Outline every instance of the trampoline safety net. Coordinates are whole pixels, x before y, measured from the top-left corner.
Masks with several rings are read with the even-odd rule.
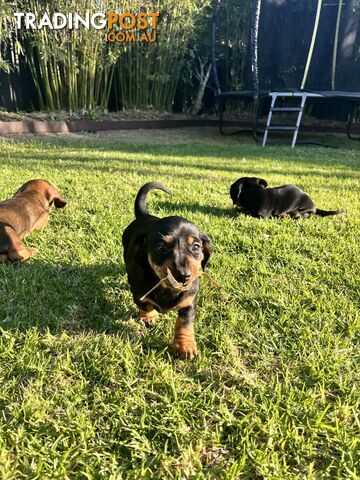
[[[253,0],[253,2],[234,0],[217,0],[216,45],[217,73],[222,92],[254,89],[254,52],[257,52],[258,88],[265,90],[305,89],[314,91],[319,90],[360,91],[360,0]],[[260,6],[260,12],[256,50],[251,42],[251,28],[254,24],[254,10]]]

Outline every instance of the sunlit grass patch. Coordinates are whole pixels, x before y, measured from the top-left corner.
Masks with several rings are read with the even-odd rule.
[[[7,479],[32,478],[227,478],[358,478],[358,369],[356,365],[359,335],[359,149],[328,150],[317,148],[262,148],[252,145],[206,145],[200,141],[196,144],[153,146],[55,141],[1,141],[1,170],[0,199],[9,198],[26,179],[43,177],[56,184],[68,201],[67,208],[53,212],[47,228],[30,236],[25,244],[39,248],[39,254],[26,264],[0,265],[0,476]],[[175,314],[164,315],[162,322],[148,330],[136,321],[136,312],[127,284],[122,257],[121,233],[133,217],[133,201],[140,186],[147,181],[161,181],[173,191],[173,196],[155,192],[149,193],[149,211],[160,216],[179,214],[194,222],[212,238],[214,251],[208,271],[231,297],[224,303],[219,292],[203,281],[195,325],[200,356],[193,362],[175,361],[170,350]],[[310,194],[318,207],[326,209],[344,208],[347,212],[336,217],[301,220],[259,220],[234,214],[228,192],[230,183],[244,175],[265,177],[271,186],[293,182]]]

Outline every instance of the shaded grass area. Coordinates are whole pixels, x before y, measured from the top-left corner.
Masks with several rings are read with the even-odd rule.
[[[69,202],[65,210],[54,211],[45,231],[30,235],[25,244],[39,248],[39,254],[26,264],[0,265],[0,476],[5,479],[34,478],[150,478],[275,478],[355,478],[359,475],[358,356],[359,312],[359,149],[328,150],[317,148],[262,148],[252,145],[206,145],[199,140],[198,144],[158,146],[49,141],[1,141],[1,199],[8,197],[27,179],[42,177],[56,184]],[[209,271],[230,295],[229,302],[223,302],[218,291],[203,282],[196,323],[199,357],[193,362],[174,361],[170,350],[175,314],[166,314],[160,323],[149,330],[139,324],[123,270],[121,233],[133,217],[133,200],[140,186],[147,181],[161,181],[174,191],[173,197],[153,192],[149,195],[150,211],[160,216],[175,214],[187,217],[212,237],[214,250]],[[271,186],[293,182],[310,194],[319,208],[348,210],[343,216],[305,220],[259,220],[234,214],[228,194],[229,184],[244,175],[265,177]]]

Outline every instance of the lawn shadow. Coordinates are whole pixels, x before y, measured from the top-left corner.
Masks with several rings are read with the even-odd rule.
[[[162,333],[156,328],[146,328],[137,318],[137,311],[128,284],[124,265],[113,262],[86,266],[48,263],[35,258],[26,263],[0,264],[0,329],[4,331],[26,332],[32,329],[57,335],[65,332],[70,335],[90,333],[117,335],[131,344],[141,344],[143,350],[165,350],[168,346]]]
[[[235,209],[229,207],[229,208],[224,207],[224,208],[208,205],[201,205],[196,203],[184,202],[179,202],[173,203],[169,201],[158,201],[157,204],[158,207],[166,209],[167,211],[182,210],[187,211],[185,212],[199,213],[216,216],[220,218],[226,217],[233,218],[237,218],[238,214]]]
[[[1,328],[6,329],[26,330],[35,326],[40,330],[49,330],[53,333],[58,333],[62,331],[77,332],[91,330],[102,332],[118,330],[113,319],[118,317],[120,312],[125,314],[125,308],[123,298],[129,296],[123,264],[110,263],[85,266],[47,263],[35,258],[28,262],[0,265],[1,296],[0,300]]]
[[[232,145],[220,144],[210,145],[197,143],[173,145],[150,145],[119,143],[105,144],[100,141],[76,144],[65,140],[40,142],[43,150],[34,151],[33,155],[28,154],[22,159],[16,159],[20,164],[24,163],[29,168],[29,160],[39,161],[56,168],[55,162],[61,159],[60,170],[71,170],[75,168],[91,171],[109,172],[108,167],[100,165],[90,165],[95,161],[107,161],[112,172],[123,172],[136,171],[150,175],[159,175],[159,165],[163,168],[189,168],[187,161],[189,157],[198,158],[199,162],[190,166],[199,171],[190,173],[179,172],[175,175],[184,178],[204,178],[207,171],[233,173],[237,175],[270,175],[279,173],[278,164],[275,169],[271,164],[265,166],[263,160],[274,161],[287,167],[290,161],[293,165],[291,172],[286,171],[285,176],[320,176],[328,178],[333,178],[336,168],[336,176],[342,179],[352,178],[352,173],[358,171],[359,163],[354,149],[354,155],[338,155],[332,159],[328,151],[316,148],[313,155],[303,155],[302,150],[288,147],[273,147],[265,149],[257,145]],[[298,160],[302,166],[309,166],[308,172],[296,167]],[[256,161],[253,166],[245,165],[243,161]],[[109,154],[109,158],[101,156],[99,152]],[[21,140],[17,143],[26,145],[28,141]],[[125,157],[113,156],[112,151]],[[135,155],[141,155],[141,158],[130,158]],[[12,164],[4,159],[4,165]],[[117,165],[113,165],[112,158],[116,161]],[[167,172],[161,172],[163,176],[167,176]],[[59,147],[54,151],[54,144]],[[329,168],[329,173],[323,170]],[[201,160],[206,158],[205,162]]]

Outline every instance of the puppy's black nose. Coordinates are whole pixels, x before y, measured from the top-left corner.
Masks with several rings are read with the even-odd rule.
[[[185,283],[189,281],[191,277],[191,273],[190,271],[187,271],[183,272],[179,272],[177,276],[177,280],[182,283]]]

